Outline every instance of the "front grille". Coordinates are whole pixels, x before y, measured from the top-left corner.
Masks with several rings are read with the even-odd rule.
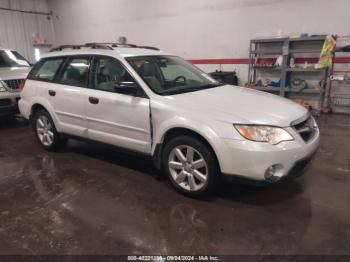
[[[300,122],[293,125],[292,126],[299,134],[304,141],[307,142],[311,140],[315,134],[317,129],[317,126],[313,117],[309,116],[308,118]]]
[[[12,100],[10,99],[0,99],[0,106],[10,106],[12,104]]]
[[[9,89],[14,90],[18,90],[20,86],[20,83],[25,79],[15,79],[13,80],[4,80],[4,81]]]

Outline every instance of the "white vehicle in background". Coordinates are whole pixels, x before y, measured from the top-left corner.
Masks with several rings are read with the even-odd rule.
[[[319,141],[319,132],[316,122],[303,107],[281,97],[245,88],[221,84],[191,64],[180,58],[148,47],[88,44],[81,46],[62,46],[54,50],[36,64],[30,73],[23,89],[19,106],[22,115],[31,121],[39,143],[48,150],[56,150],[65,145],[69,137],[75,137],[102,142],[142,153],[153,158],[156,166],[164,170],[175,189],[184,194],[191,196],[201,196],[215,189],[218,181],[222,178],[237,180],[248,180],[258,184],[274,183],[285,178],[298,176],[305,170],[318,147]]]
[[[0,117],[7,116],[12,116],[18,113],[18,105],[17,103],[20,98],[20,92],[21,84],[23,84],[31,68],[29,62],[22,56],[17,52],[12,50],[0,48]]]

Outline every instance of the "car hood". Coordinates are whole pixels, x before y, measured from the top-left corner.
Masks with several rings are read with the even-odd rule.
[[[0,80],[6,80],[21,79],[25,79],[31,69],[30,67],[15,67],[11,68],[0,68]]]
[[[221,121],[227,121],[231,123],[252,124],[257,124],[270,125],[284,127],[290,126],[291,122],[296,120],[306,115],[307,111],[305,108],[289,100],[276,95],[237,86],[226,85],[218,87],[194,92],[175,95],[167,97],[170,103],[177,107],[180,106],[187,111],[199,113],[203,116],[207,117],[211,117]]]

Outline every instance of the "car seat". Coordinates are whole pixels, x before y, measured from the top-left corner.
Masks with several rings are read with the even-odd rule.
[[[161,82],[158,80],[157,75],[157,71],[156,67],[152,63],[146,62],[141,66],[140,70],[140,74],[141,76],[148,85],[156,92],[161,92],[163,88],[162,87]]]
[[[120,83],[120,69],[118,64],[112,62],[108,62],[105,66],[101,68],[100,73],[98,79],[99,83],[98,84],[98,89],[114,92],[115,88],[116,85]]]
[[[79,86],[83,84],[84,84],[79,70],[78,69],[71,66],[70,65],[63,77],[63,82],[67,84],[73,85],[77,85]]]

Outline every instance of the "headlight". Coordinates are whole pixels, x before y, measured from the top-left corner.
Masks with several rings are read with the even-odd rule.
[[[269,143],[273,145],[275,145],[283,141],[290,141],[295,139],[288,133],[288,132],[281,128],[277,127],[266,126],[246,125],[234,125],[234,126],[239,133],[245,138],[252,141]]]
[[[5,85],[0,79],[0,92],[6,92],[7,90],[5,87]]]

